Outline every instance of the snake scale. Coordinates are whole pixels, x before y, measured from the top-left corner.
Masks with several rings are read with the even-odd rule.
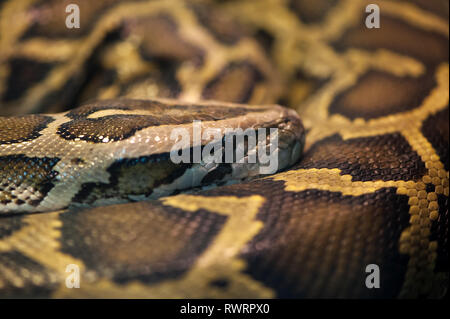
[[[449,3],[444,0],[379,1],[381,28],[366,28],[366,0],[195,0],[71,1],[7,0],[0,3],[0,297],[77,298],[81,297],[164,298],[441,298],[447,293],[448,277],[449,112]],[[208,127],[279,128],[280,173],[256,177],[253,170],[225,164],[206,169],[201,164],[175,165],[167,159],[169,130],[189,125],[196,119]],[[79,4],[81,28],[65,28],[67,4]],[[381,276],[379,289],[368,289],[365,284],[368,264],[378,264]],[[80,288],[66,288],[66,266],[76,264],[80,271]],[[198,187],[178,194],[181,189],[213,184],[217,187]]]

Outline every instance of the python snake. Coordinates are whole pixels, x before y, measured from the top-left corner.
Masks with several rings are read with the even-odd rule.
[[[141,0],[69,1],[7,0],[0,3],[0,297],[76,298],[81,297],[160,298],[438,298],[446,295],[448,282],[449,104],[448,24],[449,6],[446,0],[377,1],[381,13],[379,30],[365,27],[367,0],[228,0]],[[279,128],[279,173],[255,178],[254,169],[222,164],[206,169],[201,164],[176,165],[167,159],[170,131],[191,125],[193,120],[201,120],[206,127]],[[66,5],[79,4],[82,27],[66,29]],[[382,280],[379,289],[366,288],[366,265],[378,264]],[[80,268],[80,288],[66,288],[67,265],[76,265]],[[187,187],[218,184],[175,194]],[[241,180],[251,175],[251,179],[223,186],[227,180]]]

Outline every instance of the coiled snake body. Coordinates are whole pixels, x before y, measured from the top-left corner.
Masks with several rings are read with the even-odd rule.
[[[80,1],[81,28],[65,28],[65,8],[71,1],[12,0],[0,2],[0,123],[0,297],[85,297],[216,298],[329,297],[350,298],[443,297],[448,283],[448,194],[449,190],[448,115],[449,92],[448,37],[448,1],[379,1],[381,29],[369,29],[364,25],[366,1],[249,0],[218,2],[212,0],[130,1]],[[172,163],[168,158],[170,132],[175,128],[190,127],[193,120],[201,120],[205,128],[279,128],[279,174],[254,178],[256,166],[225,164],[210,166]],[[70,290],[65,284],[67,265],[78,265],[81,276],[80,288]],[[378,264],[382,278],[379,289],[366,288],[367,265]],[[218,187],[198,188],[179,194],[173,192],[214,184]],[[225,186],[226,181],[240,181],[251,175],[251,179]],[[274,104],[285,105],[296,110],[304,125],[294,111]]]

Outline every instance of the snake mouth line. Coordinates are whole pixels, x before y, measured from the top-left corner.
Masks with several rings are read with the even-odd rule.
[[[266,174],[271,174],[287,168],[296,163],[301,156],[304,142],[301,123],[296,116],[293,120],[285,119],[265,124],[253,131],[255,140],[261,139],[264,143],[249,143],[243,134],[239,136],[232,132],[221,136],[217,143],[211,148],[209,144],[194,145],[194,141],[187,140],[189,146],[175,151],[185,155],[185,161],[181,155],[174,162],[174,155],[169,152],[129,159],[120,159],[113,163],[107,170],[110,176],[108,183],[87,183],[82,185],[81,189],[71,202],[76,205],[100,206],[112,204],[153,199],[201,188],[210,188],[226,184],[231,184],[254,178]],[[221,156],[212,156],[205,162],[205,155],[209,156],[217,144],[216,153]],[[231,142],[231,147],[226,148],[227,142]],[[265,153],[269,148],[269,154]]]

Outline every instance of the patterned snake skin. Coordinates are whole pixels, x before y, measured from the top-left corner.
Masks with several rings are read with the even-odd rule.
[[[364,25],[366,0],[185,0],[120,1],[2,0],[0,8],[0,205],[26,206],[29,213],[0,213],[0,298],[22,297],[225,298],[440,298],[446,295],[449,277],[448,248],[449,146],[449,4],[447,0],[376,1],[381,11],[381,29],[369,29]],[[57,154],[63,156],[79,146],[78,156],[66,160],[74,167],[96,163],[95,152],[101,147],[113,147],[118,139],[131,140],[144,129],[172,120],[154,110],[152,120],[130,104],[156,103],[156,98],[175,99],[182,115],[190,120],[197,115],[195,105],[203,105],[206,114],[218,113],[221,121],[237,116],[238,120],[248,120],[250,111],[275,103],[296,109],[307,131],[302,159],[283,172],[248,181],[144,201],[93,207],[77,207],[36,214],[56,185],[47,179],[60,176]],[[81,13],[81,29],[65,28],[65,6],[77,2]],[[381,277],[380,289],[368,289],[365,284],[368,264],[379,265]],[[78,264],[81,276],[80,288],[66,288],[67,266]],[[126,168],[137,167],[139,161],[99,167],[99,174],[115,176]],[[87,202],[106,189],[98,183],[80,193]],[[226,102],[240,103],[240,111],[229,114]],[[60,112],[71,115],[59,124],[57,117],[45,115]],[[11,181],[29,195],[18,198]],[[49,136],[51,130],[60,132],[59,139]],[[107,193],[117,189],[118,181],[107,189]],[[120,187],[133,184],[126,177]],[[24,152],[18,145],[33,145]],[[83,186],[66,183],[67,189]],[[225,101],[221,104],[198,101]],[[81,144],[74,138],[87,138]],[[120,125],[110,124],[119,118]]]

